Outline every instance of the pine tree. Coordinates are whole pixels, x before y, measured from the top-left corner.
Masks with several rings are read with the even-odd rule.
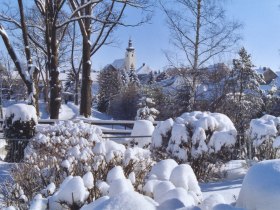
[[[122,75],[120,71],[111,66],[110,66],[100,72],[98,79],[99,87],[97,109],[102,112],[108,112],[108,109],[111,99],[121,92],[122,87],[123,89],[124,83],[122,79]]]
[[[128,75],[129,77],[129,83],[133,85],[135,85],[139,87],[140,85],[140,81],[137,74],[136,73],[134,69],[131,69]]]
[[[137,120],[149,120],[153,122],[154,122],[157,117],[159,113],[159,111],[158,110],[153,107],[155,107],[155,103],[153,99],[148,97],[144,97],[140,98],[138,106],[137,114],[135,118]]]
[[[245,142],[244,138],[245,132],[249,126],[250,120],[257,117],[262,114],[263,109],[264,105],[263,100],[263,95],[259,85],[264,81],[262,79],[253,68],[254,66],[252,63],[250,54],[248,54],[244,47],[238,52],[239,58],[233,60],[233,68],[230,77],[227,82],[227,94],[222,104],[221,102],[221,107],[224,113],[229,116],[235,125],[240,135],[239,145],[238,145],[240,149],[245,148]]]

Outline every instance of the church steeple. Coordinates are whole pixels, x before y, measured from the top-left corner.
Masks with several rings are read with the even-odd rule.
[[[130,38],[128,43],[128,47],[126,48],[125,61],[125,69],[126,71],[135,70],[136,63],[135,48],[133,47],[131,38]]]

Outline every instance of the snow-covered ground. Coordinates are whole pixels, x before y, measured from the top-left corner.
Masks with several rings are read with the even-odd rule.
[[[222,172],[226,175],[226,179],[215,182],[205,183],[199,183],[202,194],[202,199],[208,198],[211,200],[214,194],[215,199],[216,199],[215,195],[222,196],[224,203],[229,204],[236,202],[240,189],[241,189],[242,181],[247,170],[245,161],[232,161],[226,165],[221,168]],[[63,104],[60,114],[62,120],[72,119],[78,116],[78,107],[71,103]],[[64,192],[63,188],[72,189],[69,184],[70,183],[74,185],[80,186],[79,182],[83,183],[83,181],[73,177],[67,180],[64,185],[61,185],[61,189],[56,194],[58,198],[53,197],[54,200],[59,198],[65,194],[59,195],[59,192]],[[9,169],[12,165],[4,162],[0,162],[0,183],[3,183],[5,179],[9,178]],[[111,119],[110,117],[96,111],[94,111],[94,119]],[[116,187],[117,191],[116,195],[119,194],[119,190],[126,186],[131,186],[126,184],[123,181],[119,183],[116,183]],[[111,209],[116,209],[108,206],[113,205],[113,203],[118,201],[108,199],[107,203],[102,202],[101,206],[107,207]],[[179,190],[173,192],[166,195],[166,199],[178,195],[180,197],[183,193]],[[152,133],[153,129],[149,128],[153,125],[139,122],[140,127],[146,127],[147,132]],[[143,199],[140,194],[130,192],[131,200],[136,197],[140,200]],[[81,195],[86,196],[86,188],[83,190],[81,190]],[[164,205],[167,205],[158,197],[163,209]],[[175,181],[177,176],[176,176],[172,183],[180,185],[181,183]],[[139,128],[134,131],[137,135],[141,135],[141,131],[139,134]],[[149,204],[143,204],[143,208],[150,205],[148,201]],[[43,112],[40,112],[45,116],[47,115]],[[161,169],[159,173],[164,173]],[[108,144],[107,148],[108,147],[113,147]],[[144,198],[143,202],[147,202]],[[131,189],[124,188],[126,189],[131,191]],[[104,149],[102,146],[102,152]],[[171,203],[170,205],[176,205]],[[90,209],[95,209],[93,208],[87,208]],[[111,191],[111,196],[113,195]],[[206,207],[203,209],[207,209]]]
[[[222,178],[214,182],[198,183],[193,171],[188,164],[178,164],[171,158],[154,164],[146,176],[145,185],[138,188],[143,194],[136,192],[134,187],[137,177],[133,171],[126,177],[121,166],[113,167],[104,179],[94,183],[92,171],[96,166],[85,167],[87,171],[83,176],[67,176],[58,187],[51,183],[45,189],[32,199],[30,209],[45,209],[48,203],[51,209],[62,209],[58,201],[85,203],[93,186],[93,184],[97,184],[102,196],[96,201],[92,200],[88,203],[82,206],[82,210],[104,209],[119,210],[137,209],[154,210],[171,210],[179,208],[186,210],[275,210],[279,207],[280,189],[279,191],[280,160],[262,162],[257,164],[243,160],[232,160],[218,168]],[[58,143],[69,145],[63,149],[63,153],[60,158],[55,159],[59,166],[69,171],[78,161],[87,162],[93,154],[104,157],[103,161],[109,161],[118,156],[123,158],[123,163],[127,164],[131,161],[144,160],[148,162],[150,158],[150,150],[139,148],[146,145],[137,145],[141,147],[127,148],[121,144],[116,143],[107,139],[103,140],[100,128],[81,122],[77,124],[69,121],[49,128],[43,128],[36,140],[37,144],[44,144],[51,148]],[[195,119],[188,116],[178,118],[169,126],[173,134],[178,126],[187,121],[200,131],[208,129],[216,129],[216,135],[220,132],[234,132],[234,126],[226,122],[230,120],[220,115],[203,114],[195,112]],[[78,107],[71,103],[63,104],[61,111],[61,119],[66,120],[78,117]],[[9,169],[14,165],[0,161],[0,184],[3,185],[4,180],[9,178]],[[133,135],[140,135],[143,127],[150,136],[154,129],[152,123],[139,122]],[[36,151],[36,146],[27,146],[26,155],[33,161],[40,156]],[[93,119],[111,119],[111,117],[95,111]],[[56,128],[66,136],[60,138],[56,134]],[[165,126],[169,121],[161,124],[161,128]],[[83,132],[87,132],[86,136],[81,136]],[[46,116],[44,110],[41,116]],[[145,169],[138,166],[140,171]],[[226,124],[230,126],[225,129]],[[18,108],[13,111],[18,112]],[[48,193],[43,194],[44,190]],[[225,123],[221,128],[222,123]],[[222,137],[229,137],[224,135]]]

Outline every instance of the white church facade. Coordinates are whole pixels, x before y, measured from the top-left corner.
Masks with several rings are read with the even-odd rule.
[[[155,71],[146,64],[144,62],[141,66],[137,67],[137,65],[136,60],[137,62],[136,51],[134,47],[133,46],[132,41],[133,40],[129,39],[128,46],[126,49],[125,56],[124,58],[115,60],[111,65],[116,69],[120,70],[124,70],[127,72],[133,70],[139,75],[149,74],[150,72]]]

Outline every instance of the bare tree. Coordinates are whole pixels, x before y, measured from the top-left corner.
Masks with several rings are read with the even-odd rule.
[[[168,24],[171,34],[171,42],[179,51],[183,56],[183,62],[179,66],[186,66],[191,70],[186,78],[186,79],[190,80],[192,96],[192,104],[194,104],[195,98],[195,90],[198,83],[198,79],[200,76],[198,70],[205,66],[209,60],[220,54],[229,51],[240,39],[238,32],[241,26],[238,22],[226,20],[225,10],[222,8],[221,2],[214,0],[186,0],[168,1],[162,0],[160,3],[163,10],[166,15]],[[169,61],[173,63],[171,57],[167,55]]]
[[[39,114],[38,99],[38,92],[37,83],[38,69],[34,64],[33,66],[29,44],[27,27],[26,25],[24,11],[23,7],[22,0],[18,0],[18,3],[20,15],[20,25],[24,44],[25,54],[27,62],[27,68],[24,67],[21,63],[14,49],[4,28],[1,24],[0,27],[0,34],[6,47],[8,52],[16,67],[19,73],[27,88],[28,93],[29,97],[28,103],[33,105],[36,109],[38,115]]]
[[[104,44],[108,43],[108,38],[116,27],[121,25],[124,26],[134,25],[135,26],[139,25],[147,21],[147,17],[134,24],[125,24],[122,19],[125,11],[128,7],[132,7],[137,9],[146,10],[149,6],[148,4],[149,0],[127,0],[123,1],[113,0],[104,1],[98,0],[93,1],[91,0],[68,0],[72,10],[72,15],[78,22],[82,36],[83,45],[82,66],[82,80],[81,93],[80,114],[88,118],[91,114],[91,104],[92,100],[91,85],[92,83],[90,75],[91,71],[91,58]],[[95,34],[94,38],[90,35]]]

